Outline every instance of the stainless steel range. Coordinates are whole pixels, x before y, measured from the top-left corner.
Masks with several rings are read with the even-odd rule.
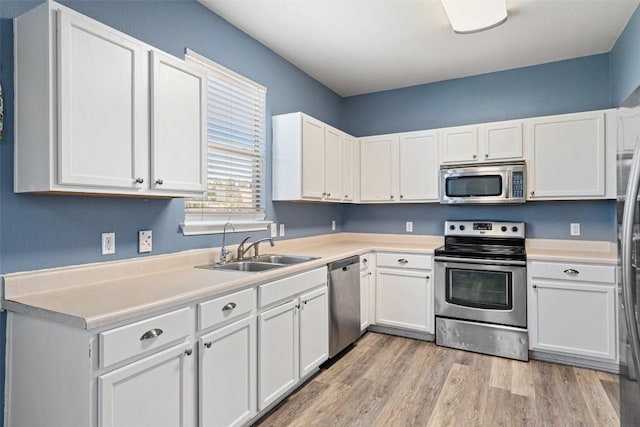
[[[466,350],[528,361],[527,303],[525,237],[525,224],[519,222],[474,221],[445,221],[445,245],[435,250],[435,290],[436,344]]]

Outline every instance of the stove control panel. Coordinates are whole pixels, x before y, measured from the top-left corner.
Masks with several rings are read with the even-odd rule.
[[[521,222],[476,221],[445,221],[445,227],[444,232],[445,236],[481,236],[498,237],[525,238],[525,223]]]

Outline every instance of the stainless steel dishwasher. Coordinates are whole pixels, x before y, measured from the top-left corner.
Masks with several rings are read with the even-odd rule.
[[[329,274],[329,358],[333,357],[360,337],[360,291],[359,256],[354,256],[328,264]]]

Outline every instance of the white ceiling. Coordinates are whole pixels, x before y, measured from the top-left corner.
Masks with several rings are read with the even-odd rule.
[[[609,52],[635,10],[640,0],[507,0],[508,18],[505,24],[484,32],[462,35],[452,32],[440,0],[198,0],[204,5],[342,96],[348,96],[404,87],[602,53]]]

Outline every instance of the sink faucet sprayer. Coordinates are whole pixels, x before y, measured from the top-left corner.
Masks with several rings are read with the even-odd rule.
[[[231,252],[227,250],[225,246],[226,238],[226,231],[227,225],[231,225],[231,226],[234,232],[236,230],[235,229],[234,225],[230,222],[226,222],[223,228],[223,238],[222,245],[220,253],[220,258],[218,264],[223,265],[227,263],[226,257]]]

